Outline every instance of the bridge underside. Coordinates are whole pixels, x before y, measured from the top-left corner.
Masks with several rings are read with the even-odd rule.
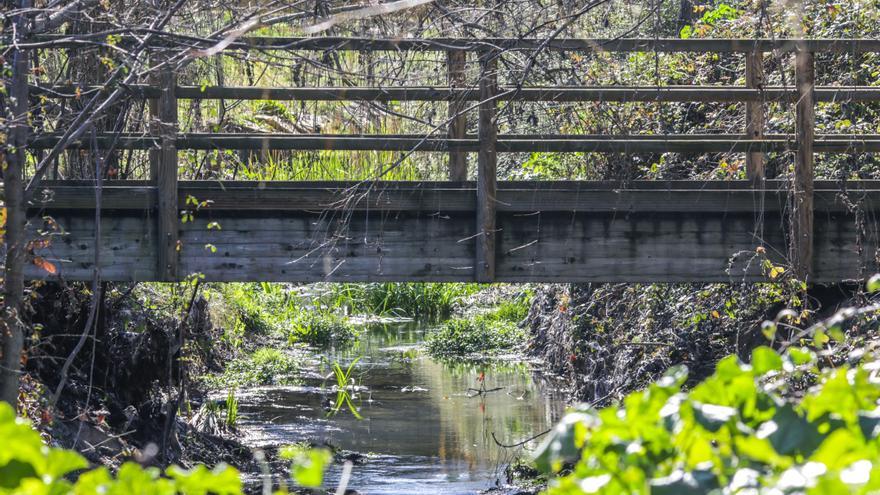
[[[369,282],[382,281],[426,281],[465,282],[474,280],[476,191],[473,183],[386,182],[358,184],[303,182],[184,182],[179,182],[179,204],[195,211],[188,198],[209,202],[179,226],[178,279],[200,272],[209,281]],[[770,181],[759,191],[745,182],[654,181],[619,184],[588,182],[498,182],[495,280],[502,282],[704,282],[765,280],[764,259],[782,265],[787,251],[787,185]],[[861,181],[842,184],[816,181],[815,207],[814,282],[832,282],[862,277],[877,270],[879,181]],[[31,233],[44,241],[33,243],[33,253],[54,265],[56,274],[29,263],[27,276],[37,279],[92,280],[95,262],[95,189],[91,183],[47,183],[30,212]],[[157,253],[156,188],[142,182],[116,182],[102,188],[101,230],[98,257],[102,279],[116,281],[157,281]]]

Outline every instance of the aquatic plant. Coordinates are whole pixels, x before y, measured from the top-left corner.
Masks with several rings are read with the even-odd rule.
[[[356,365],[360,358],[355,358],[344,371],[339,362],[334,362],[332,366],[334,378],[336,379],[336,385],[337,397],[335,403],[327,415],[333,415],[338,414],[344,404],[356,419],[363,419],[352,402],[352,397],[351,390],[355,389],[356,385],[352,373]]]
[[[343,317],[326,310],[316,309],[301,311],[296,317],[289,322],[287,336],[289,343],[303,343],[314,346],[325,347],[332,343],[339,344],[349,342],[357,336],[357,329]]]
[[[227,428],[234,429],[236,426],[238,418],[238,414],[239,402],[235,395],[235,390],[229,390],[226,398],[225,419],[225,424]]]
[[[525,331],[512,322],[493,315],[479,315],[472,318],[464,318],[449,320],[427,335],[426,344],[428,353],[433,356],[447,358],[467,358],[513,350],[525,343],[527,336]]]
[[[345,307],[352,313],[387,315],[408,317],[426,320],[433,320],[448,317],[461,298],[477,291],[481,286],[477,284],[447,283],[370,283],[366,284],[333,284],[328,287],[327,299],[330,305],[337,307]]]
[[[221,374],[204,377],[204,381],[210,388],[238,388],[247,386],[295,384],[300,370],[300,364],[296,357],[278,349],[265,347],[256,350],[252,354],[237,358],[229,362]]]

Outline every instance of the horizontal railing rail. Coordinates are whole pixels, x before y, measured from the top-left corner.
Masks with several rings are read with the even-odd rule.
[[[495,100],[501,101],[558,102],[754,102],[796,101],[798,94],[795,88],[765,87],[758,89],[724,86],[695,86],[557,87],[499,87]],[[175,87],[175,95],[179,99],[288,100],[315,101],[426,101],[448,102],[453,101],[480,101],[479,92],[472,88],[428,87],[324,87],[304,87],[300,88],[193,86]],[[880,101],[880,87],[862,86],[841,87],[817,86],[815,90],[816,101],[825,102],[843,101],[858,102]],[[57,86],[51,87],[31,86],[32,94],[53,98],[82,98],[107,89],[98,87]],[[152,99],[159,98],[162,88],[148,85],[126,85],[126,89],[132,97]]]
[[[478,40],[455,38],[407,39],[385,39],[342,37],[243,37],[225,45],[224,50],[279,50],[328,51],[332,50],[353,51],[437,51],[536,50],[590,52],[699,52],[730,53],[769,52],[781,53],[803,51],[826,53],[855,53],[880,52],[880,39],[680,39],[676,38],[658,39],[577,39],[483,38]],[[107,34],[97,33],[72,36],[40,36],[22,40],[17,45],[24,49],[39,48],[85,48],[99,44],[106,44]],[[213,46],[224,40],[202,38],[164,32],[153,45],[198,48]],[[139,39],[123,35],[116,44],[139,43]]]
[[[745,135],[718,134],[698,135],[502,135],[495,142],[496,151],[508,153],[549,152],[571,153],[578,152],[613,153],[729,153],[796,151],[799,147],[794,135],[768,135],[760,139],[751,139]],[[182,133],[174,136],[177,150],[204,150],[227,149],[244,150],[345,151],[456,152],[478,152],[482,144],[479,138],[472,136],[460,139],[435,138],[422,135],[367,135],[287,134]],[[816,136],[813,147],[815,152],[836,153],[880,152],[880,135],[871,134],[857,135],[822,134]],[[115,134],[103,133],[68,144],[70,149],[87,149],[96,145],[98,149],[158,149],[163,138],[137,134]],[[31,139],[30,146],[34,149],[52,149],[61,139],[61,134],[47,134]]]

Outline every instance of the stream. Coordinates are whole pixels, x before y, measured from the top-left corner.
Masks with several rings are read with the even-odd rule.
[[[516,457],[530,454],[539,439],[517,448],[503,448],[497,445],[492,434],[503,444],[518,443],[550,428],[561,417],[564,402],[532,372],[530,366],[512,357],[489,364],[456,364],[440,362],[418,352],[427,328],[412,321],[370,325],[362,338],[350,347],[327,351],[317,357],[312,364],[317,373],[307,377],[300,386],[261,387],[238,392],[241,418],[239,424],[245,443],[253,447],[288,445],[302,441],[327,442],[339,448],[366,455],[365,461],[354,466],[349,488],[364,494],[470,494],[505,484],[504,467]],[[357,419],[345,406],[335,414],[329,414],[337,395],[333,388],[331,364],[338,361],[344,368],[357,359],[353,373],[358,386],[354,401],[363,419]],[[326,473],[325,489],[335,488],[343,466],[334,463]],[[499,389],[481,395],[467,389],[480,389],[482,373],[485,390]]]

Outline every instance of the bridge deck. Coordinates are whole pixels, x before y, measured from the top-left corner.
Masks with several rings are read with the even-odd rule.
[[[178,203],[186,206],[189,196],[211,204],[194,212],[194,220],[179,224],[179,278],[199,272],[209,281],[474,281],[476,196],[474,183],[435,182],[431,183],[383,182],[362,184],[331,182],[226,182],[180,181]],[[623,188],[619,183],[555,182],[499,182],[497,196],[496,281],[510,282],[693,282],[766,280],[759,245],[772,263],[784,263],[786,248],[786,184],[768,181],[765,189],[756,190],[747,182],[636,181]],[[880,203],[880,181],[850,182],[844,194],[840,184],[817,181],[815,195],[815,240],[814,281],[827,282],[860,277],[875,268],[878,228],[874,215]],[[102,189],[100,269],[103,279],[118,281],[157,281],[157,189],[144,182],[117,182]],[[46,183],[48,201],[31,210],[32,219],[50,215],[60,228],[34,252],[58,268],[55,276],[32,264],[29,277],[88,281],[93,275],[95,255],[95,189],[88,184]],[[868,221],[861,235],[847,203],[856,204]],[[32,221],[32,228],[47,229],[45,222]]]

